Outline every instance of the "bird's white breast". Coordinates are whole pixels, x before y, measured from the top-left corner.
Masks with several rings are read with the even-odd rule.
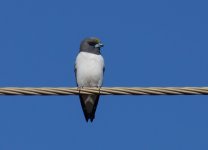
[[[103,56],[90,53],[84,52],[80,52],[77,57],[76,60],[76,73],[77,83],[79,87],[84,86],[101,86],[103,81],[103,75],[104,61]]]

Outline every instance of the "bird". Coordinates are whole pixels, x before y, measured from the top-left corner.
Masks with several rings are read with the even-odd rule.
[[[101,48],[104,46],[98,37],[88,37],[81,41],[79,52],[76,58],[74,70],[76,79],[77,87],[80,89],[84,87],[94,87],[101,88],[101,87],[103,83],[103,79],[105,68],[104,59],[101,54]],[[100,95],[93,95],[79,94],[79,97],[82,108],[86,121],[90,119],[91,123],[95,117],[95,114],[99,99]]]

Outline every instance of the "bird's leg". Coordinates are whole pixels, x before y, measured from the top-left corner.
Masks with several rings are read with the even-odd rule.
[[[81,90],[83,87],[84,86],[79,86],[78,88],[77,86],[77,89],[79,92],[80,95]]]
[[[101,86],[97,86],[99,93],[100,96],[100,92]]]

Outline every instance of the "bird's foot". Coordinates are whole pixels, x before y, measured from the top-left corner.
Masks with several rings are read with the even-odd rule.
[[[81,87],[77,87],[77,89],[79,92],[80,95],[81,89],[83,89],[83,86],[79,86]]]
[[[96,86],[96,89],[97,87],[100,95],[100,92],[101,86]]]

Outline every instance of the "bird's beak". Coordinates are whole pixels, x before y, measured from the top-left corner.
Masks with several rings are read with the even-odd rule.
[[[102,43],[99,43],[95,45],[95,48],[100,48],[104,46]]]

